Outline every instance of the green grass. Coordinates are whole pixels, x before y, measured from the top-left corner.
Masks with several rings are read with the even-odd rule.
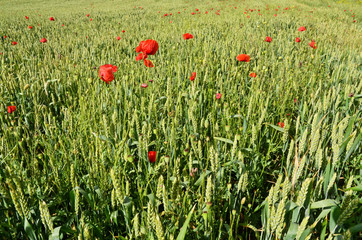
[[[362,162],[361,139],[362,74],[361,69],[361,4],[357,2],[303,1],[145,1],[29,1],[1,1],[0,10],[0,239],[309,239],[359,239],[362,226],[361,172]],[[148,69],[141,61],[137,62],[135,48],[145,39],[155,39],[159,45],[157,53],[149,58],[156,67]],[[108,85],[98,77],[99,65],[116,64],[115,80]],[[240,62],[235,58],[240,54],[250,54],[250,62]],[[148,151],[157,151],[156,163],[148,162]],[[193,33],[194,39],[183,41],[182,34]],[[17,110],[9,115],[6,107],[15,105]],[[308,45],[313,39],[317,44],[316,50]],[[196,72],[196,80],[190,81],[191,72]],[[297,31],[300,26],[306,26],[306,32]],[[273,38],[270,43],[264,41],[266,36]],[[44,45],[40,41],[43,37],[49,41]],[[198,8],[201,14],[190,15]],[[216,99],[216,93],[221,93],[221,99]],[[256,72],[256,79],[248,76]],[[139,87],[147,82],[148,88]],[[297,36],[302,42],[294,42]],[[284,128],[277,125],[283,121]]]

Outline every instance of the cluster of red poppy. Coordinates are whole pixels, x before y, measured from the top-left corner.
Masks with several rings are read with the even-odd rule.
[[[149,55],[154,55],[157,51],[159,47],[157,41],[150,39],[143,41],[140,42],[139,46],[137,46],[135,50],[136,50],[137,53],[141,53],[136,57],[136,61],[143,59],[144,61],[145,66],[150,67],[154,67],[153,63],[149,60],[147,59]]]

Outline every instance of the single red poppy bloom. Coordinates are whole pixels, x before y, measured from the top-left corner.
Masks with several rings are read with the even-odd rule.
[[[90,18],[90,21],[92,21],[92,18]]]
[[[122,30],[122,33],[126,32],[124,31],[126,30]]]
[[[303,26],[302,26],[297,30],[301,32],[306,30],[307,29]]]
[[[32,29],[34,27],[32,26],[28,26],[29,29]]]
[[[196,76],[196,72],[193,72],[191,76],[190,75],[190,80],[193,81],[194,80]]]
[[[141,86],[143,88],[147,88],[149,86],[145,83],[142,83]]]
[[[4,36],[4,38],[7,38],[7,36]]]
[[[120,36],[117,36],[117,40],[120,40],[121,39]]]
[[[39,41],[42,43],[46,43],[47,41],[47,39],[45,38],[43,38]]]
[[[199,9],[194,9],[197,11],[199,11]]]
[[[205,11],[205,14],[208,14],[208,11]]]
[[[285,125],[284,122],[278,122],[278,126],[282,128],[284,128]]]
[[[216,99],[220,99],[222,95],[219,93],[216,94]]]
[[[309,42],[309,46],[313,48],[314,49],[315,49],[318,47],[314,44],[316,44],[314,40],[312,40],[310,44]]]
[[[16,106],[8,106],[7,109],[8,113],[10,114],[16,110]]]
[[[253,78],[257,77],[256,76],[256,73],[252,72],[252,74],[251,72],[249,76]]]
[[[138,47],[136,47],[136,52],[142,52],[146,55],[154,55],[157,51],[159,47],[157,41],[151,39],[147,39],[149,40],[141,41]]]
[[[146,67],[154,67],[153,63],[149,60],[144,59],[144,63]]]
[[[193,35],[189,33],[185,33],[184,35],[183,33],[183,39],[185,40],[194,38],[193,37]]]
[[[13,40],[12,44],[15,45],[18,43],[14,41]]]
[[[117,66],[114,66],[110,64],[107,64],[100,66],[99,71],[99,77],[108,84],[115,79],[114,74],[114,72],[117,72]]]
[[[237,60],[240,61],[245,62],[249,62],[250,60],[250,56],[246,54],[241,54],[237,56]]]
[[[155,163],[156,162],[156,158],[157,152],[155,151],[149,151],[148,154],[149,162],[151,163]]]
[[[217,15],[220,15],[219,12],[216,12]]]
[[[29,20],[29,17],[27,16],[24,17],[28,20]]]
[[[268,36],[267,36],[265,40],[265,41],[270,43],[272,40],[272,38]]]
[[[91,15],[89,14],[85,15],[88,17]]]
[[[274,14],[275,17],[277,17],[277,14]]]
[[[298,36],[295,41],[296,42],[300,42],[301,40]]]
[[[55,21],[54,17],[50,17],[49,20],[51,21]]]

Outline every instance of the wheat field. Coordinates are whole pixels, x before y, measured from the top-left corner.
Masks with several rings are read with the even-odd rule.
[[[163,0],[109,1],[0,0],[0,239],[178,239],[297,239],[358,239],[362,237],[362,156],[361,143],[362,58],[361,1],[288,1],[284,0],[170,1]]]

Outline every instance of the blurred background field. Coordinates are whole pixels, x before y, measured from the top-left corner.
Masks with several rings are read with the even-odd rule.
[[[361,130],[362,68],[361,4],[357,1],[140,1],[0,1],[0,239],[335,239],[359,239],[362,229],[361,180],[362,170]],[[137,61],[135,48],[145,39],[155,39],[159,45],[157,53],[149,58],[156,67],[150,68]],[[99,78],[99,67],[105,64],[116,65],[115,79],[108,85]],[[239,62],[236,57],[241,54],[248,54],[251,62]],[[148,151],[157,151],[156,163],[149,162]],[[192,33],[193,39],[183,40],[184,33]],[[7,106],[16,106],[16,110],[9,114]],[[195,80],[189,80],[193,72],[197,72]],[[315,49],[308,45],[313,41],[317,44]],[[307,29],[303,32],[297,31],[302,25]],[[267,36],[272,38],[272,42],[265,42]],[[39,42],[46,37],[47,43]]]

